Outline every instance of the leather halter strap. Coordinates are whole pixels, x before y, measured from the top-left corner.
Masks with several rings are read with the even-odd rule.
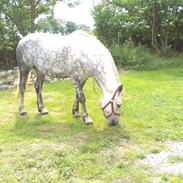
[[[106,118],[108,118],[113,115],[120,116],[120,113],[115,112],[114,109],[114,100],[116,96],[116,95],[120,88],[122,88],[122,85],[120,85],[116,90],[113,95],[110,101],[103,107],[102,108],[103,111]],[[111,114],[107,115],[105,114],[104,109],[108,107],[110,104],[111,106]]]

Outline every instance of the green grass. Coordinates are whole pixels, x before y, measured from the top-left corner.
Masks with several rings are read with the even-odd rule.
[[[87,110],[94,122],[93,126],[86,126],[81,119],[74,119],[71,112],[75,94],[74,88],[70,80],[51,83],[45,83],[43,95],[46,107],[49,111],[49,115],[45,116],[40,116],[37,112],[36,103],[36,99],[33,86],[28,86],[25,97],[25,102],[28,115],[24,117],[20,116],[17,111],[18,107],[17,93],[16,89],[0,91],[0,182],[55,182],[94,183],[105,182],[146,183],[153,182],[154,178],[160,177],[160,182],[183,182],[183,175],[179,175],[175,176],[161,173],[157,175],[150,168],[139,162],[150,153],[159,153],[164,147],[163,142],[167,140],[172,140],[183,141],[183,68],[175,68],[156,71],[147,71],[139,72],[135,71],[121,72],[120,78],[124,85],[125,89],[125,94],[123,99],[122,116],[120,121],[120,125],[111,128],[107,126],[107,123],[99,106],[99,101],[101,93],[98,87],[96,93],[93,89],[93,81],[90,79],[86,84],[84,88],[87,101]],[[174,157],[172,161],[179,161]]]
[[[174,155],[170,157],[170,163],[176,163],[183,162],[183,158],[182,157],[177,155]]]

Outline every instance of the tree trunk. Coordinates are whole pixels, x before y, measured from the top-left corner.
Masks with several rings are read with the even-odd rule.
[[[160,50],[157,45],[157,41],[155,29],[156,28],[155,17],[155,2],[153,2],[152,13],[152,22],[151,37],[151,44],[154,49],[155,49],[159,54]]]
[[[160,39],[161,45],[161,49],[164,49],[168,48],[168,34],[166,30],[163,30],[163,32]]]
[[[14,66],[12,55],[12,51],[9,51],[8,56],[9,54],[9,67],[13,68]]]
[[[8,69],[9,65],[8,58],[8,52],[5,48],[4,53],[5,65],[5,69]]]
[[[35,23],[34,23],[36,16],[36,7],[35,0],[30,0],[31,8],[30,12],[31,20],[31,31],[32,33],[35,32]]]

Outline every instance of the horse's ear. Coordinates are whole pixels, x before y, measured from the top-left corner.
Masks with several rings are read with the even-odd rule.
[[[123,85],[120,85],[118,89],[119,92],[121,93],[123,90]]]

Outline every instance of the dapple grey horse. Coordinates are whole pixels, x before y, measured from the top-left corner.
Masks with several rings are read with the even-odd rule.
[[[23,115],[27,114],[24,108],[24,94],[28,75],[31,69],[36,70],[37,79],[35,83],[35,89],[37,96],[38,111],[42,114],[46,114],[48,113],[44,106],[42,96],[42,87],[45,79],[45,75],[58,74],[64,78],[68,77],[72,79],[74,83],[76,91],[76,97],[73,108],[73,115],[77,117],[79,116],[79,102],[81,103],[83,120],[87,124],[93,123],[87,112],[85,104],[85,97],[82,89],[86,81],[89,77],[93,77],[101,88],[103,95],[100,105],[106,118],[110,126],[118,125],[120,114],[119,109],[122,103],[121,97],[123,89],[118,76],[117,70],[112,57],[108,50],[96,37],[82,31],[77,31],[69,35],[63,36],[58,34],[42,33],[32,33],[23,38],[18,44],[16,52],[17,60],[20,73],[19,89],[20,99],[19,113]]]

